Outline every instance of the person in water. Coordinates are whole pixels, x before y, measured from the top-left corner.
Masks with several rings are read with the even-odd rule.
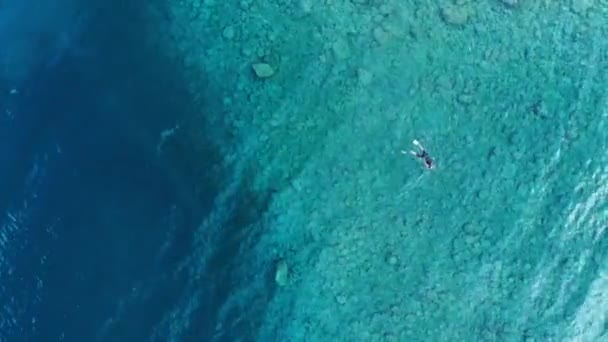
[[[424,164],[427,169],[433,169],[435,166],[433,159],[430,156],[426,150],[421,144],[419,141],[415,139],[412,143],[419,149],[419,152],[411,151],[410,152],[411,154],[417,158],[422,160]],[[404,151],[402,151],[402,153],[407,153]]]

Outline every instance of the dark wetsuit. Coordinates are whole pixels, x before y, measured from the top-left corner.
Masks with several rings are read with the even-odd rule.
[[[420,151],[422,152],[416,153],[416,157],[423,159],[425,166],[430,169],[433,168],[433,161],[429,155],[425,150]]]

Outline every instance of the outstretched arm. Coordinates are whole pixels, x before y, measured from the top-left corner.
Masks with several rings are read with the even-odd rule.
[[[408,153],[413,155],[414,156],[419,157],[419,153],[418,153],[414,151],[408,151],[410,152],[403,150],[401,150],[401,153],[404,154],[408,154]]]

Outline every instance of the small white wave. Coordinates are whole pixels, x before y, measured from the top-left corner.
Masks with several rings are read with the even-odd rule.
[[[608,306],[608,274],[603,270],[592,283],[582,305],[580,305],[571,324],[571,331],[572,340],[581,342],[592,341],[599,341],[602,336],[605,332],[604,325],[608,318],[608,312],[606,309]]]
[[[608,174],[604,169],[599,169],[594,172],[589,181],[583,181],[578,184],[576,188],[590,187],[595,185],[597,188],[586,200],[578,202],[571,210],[567,220],[566,227],[576,228],[574,229],[563,229],[562,241],[565,241],[571,238],[572,234],[577,232],[576,227],[583,227],[582,223],[587,220],[591,219],[590,214],[591,212],[595,218],[598,213],[595,210],[599,203],[605,198],[608,193]]]
[[[40,303],[41,295],[44,285],[43,281],[38,275],[29,280],[34,282],[36,290],[28,295],[27,302],[22,298],[12,296],[14,289],[10,287],[18,270],[15,265],[20,252],[27,240],[30,227],[30,218],[32,209],[36,207],[38,201],[38,189],[46,177],[46,173],[50,159],[47,153],[34,156],[33,161],[22,188],[22,198],[10,204],[0,216],[0,296],[6,295],[8,299],[0,307],[0,327],[7,335],[14,331],[22,331],[24,326],[28,325],[35,329],[35,317],[26,317],[26,307]],[[41,255],[41,262],[44,262],[45,257]],[[17,279],[17,283],[26,281]]]
[[[596,190],[568,208],[569,212],[565,224],[556,226],[547,237],[552,243],[554,247],[550,253],[545,253],[541,259],[536,269],[536,273],[527,291],[527,297],[523,305],[523,312],[533,312],[535,303],[543,296],[551,296],[554,300],[550,306],[544,311],[543,316],[558,314],[562,312],[579,285],[584,272],[588,271],[587,265],[593,259],[593,248],[605,231],[607,212],[601,208],[602,200],[608,193],[608,173],[602,168],[594,171],[590,177],[582,181],[575,187],[574,192],[583,188],[592,188]],[[579,308],[572,326],[575,341],[595,341],[594,336],[598,336],[602,331],[607,312],[600,315],[594,314],[608,305],[608,295],[601,294],[608,288],[608,278],[604,273],[593,282],[584,303]],[[525,314],[521,319],[522,324],[529,319],[529,314]],[[577,254],[573,254],[573,250],[577,250]]]

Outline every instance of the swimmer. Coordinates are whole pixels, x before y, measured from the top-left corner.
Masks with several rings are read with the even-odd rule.
[[[423,160],[424,164],[427,169],[434,169],[435,165],[434,166],[434,162],[428,153],[418,140],[414,139],[412,143],[420,150],[419,152],[411,151],[408,152],[417,158]],[[407,152],[402,150],[401,152],[404,154],[407,154]]]

